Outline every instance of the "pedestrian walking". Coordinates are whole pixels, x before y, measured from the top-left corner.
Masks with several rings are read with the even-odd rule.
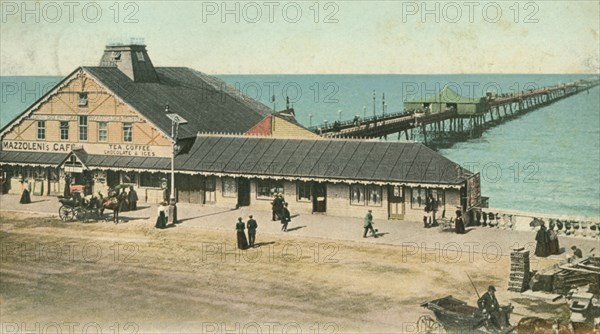
[[[288,205],[289,204],[285,203],[282,210],[281,215],[282,232],[287,232],[288,223],[292,220],[291,219],[290,213],[287,207]]]
[[[256,230],[258,226],[256,220],[254,220],[252,215],[249,215],[249,219],[246,224],[247,225],[248,235],[248,239],[249,245],[250,247],[254,247],[255,242]]]
[[[373,237],[376,238],[378,237],[374,228],[373,227],[373,221],[372,210],[368,210],[368,212],[365,217],[363,226],[364,228],[363,238],[366,238],[369,230],[371,231]]]
[[[462,216],[462,211],[460,210],[456,210],[455,231],[455,233],[459,234],[463,234],[465,233],[465,229],[464,222]]]
[[[237,224],[236,222],[237,240],[237,244],[238,248],[244,250],[248,248],[248,242],[244,231],[245,227],[245,225],[242,219],[243,218],[239,216]]]
[[[279,196],[279,194],[275,194],[274,198],[271,204],[272,204],[272,220],[274,221],[279,220],[282,218],[280,216],[282,208],[282,204],[281,199]]]
[[[424,215],[423,219],[424,223],[424,228],[428,228],[433,226],[433,220],[434,208],[435,202],[432,195],[430,194],[426,196],[424,210]]]
[[[167,203],[165,202],[161,202],[158,208],[158,215],[155,227],[156,228],[164,229],[166,226],[167,216],[166,212],[167,208]]]
[[[137,193],[132,186],[129,187],[128,197],[129,205],[129,209],[130,211],[134,211],[137,210],[137,204],[138,198]]]
[[[20,203],[23,204],[27,204],[31,203],[30,188],[29,180],[28,179],[24,179],[24,180],[22,183],[22,195],[20,199]]]
[[[536,244],[535,255],[539,257],[546,257],[549,255],[548,251],[549,237],[545,226],[543,222],[542,223],[540,227],[540,228],[536,234]]]

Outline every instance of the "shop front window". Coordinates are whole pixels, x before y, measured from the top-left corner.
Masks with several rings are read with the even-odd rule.
[[[355,184],[350,186],[350,201],[352,205],[365,205],[365,186],[363,185]]]
[[[382,197],[382,191],[381,186],[373,185],[369,185],[367,188],[367,205],[376,206],[380,206],[382,203],[381,199]]]
[[[283,181],[269,180],[271,179],[262,180],[258,179],[257,182],[257,198],[272,199],[276,193],[284,194]]]
[[[222,180],[222,188],[223,196],[226,197],[237,197],[237,181],[235,178],[229,177],[224,177]]]

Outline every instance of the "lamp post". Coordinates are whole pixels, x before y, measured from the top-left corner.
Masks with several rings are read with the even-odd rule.
[[[171,183],[170,200],[170,204],[173,210],[170,216],[174,225],[177,221],[177,213],[175,193],[175,157],[179,148],[177,144],[177,141],[179,125],[185,124],[188,122],[177,114],[170,112],[168,104],[165,104],[165,111],[166,115],[171,121],[171,137],[172,145],[171,168]]]
[[[366,106],[363,106],[363,119],[366,119],[367,115],[366,117],[366,110],[367,110]]]
[[[342,110],[338,110],[338,121],[341,122],[341,118]]]
[[[313,113],[309,114],[309,127],[312,127],[312,121],[313,115],[311,114]]]

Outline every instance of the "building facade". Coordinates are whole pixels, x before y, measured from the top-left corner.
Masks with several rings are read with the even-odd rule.
[[[177,201],[229,208],[248,206],[261,210],[270,210],[274,194],[283,194],[293,213],[319,213],[340,216],[362,216],[367,208],[380,218],[422,220],[426,196],[433,195],[438,205],[438,216],[451,216],[458,206],[466,211],[480,200],[478,177],[421,144],[350,140],[331,140],[321,138],[297,123],[292,109],[273,114],[267,107],[240,94],[217,79],[187,68],[154,68],[144,45],[107,46],[98,67],[80,67],[1,130],[0,166],[2,170],[3,192],[20,193],[24,182],[30,183],[33,195],[61,195],[66,186],[79,185],[86,194],[99,192],[106,194],[109,187],[124,183],[135,188],[141,202],[157,203],[165,200],[172,186],[170,180],[171,160],[175,152],[175,194]],[[174,130],[172,119],[167,116],[174,113],[188,122]]]

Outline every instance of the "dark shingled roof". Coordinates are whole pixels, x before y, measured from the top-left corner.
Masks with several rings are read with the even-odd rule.
[[[199,135],[189,153],[177,156],[176,165],[178,170],[193,171],[218,174],[283,177],[288,178],[305,178],[369,182],[398,183],[415,183],[455,185],[464,182],[472,173],[427,147],[418,143],[383,142],[351,140],[334,140],[286,139],[267,137],[229,136],[213,136]]]
[[[181,126],[179,132],[179,138],[195,137],[198,132],[225,133],[244,133],[261,121],[271,112],[268,107],[244,95],[233,87],[227,85],[224,81],[189,68],[177,67],[155,67],[160,83],[134,82],[116,67],[81,67],[88,73],[134,108],[150,121],[167,134],[171,134],[171,120],[165,116],[165,105],[169,104],[170,112],[179,114],[189,123]]]
[[[182,154],[176,157],[176,169],[181,172],[209,174],[272,177],[278,178],[328,180],[347,182],[405,183],[457,185],[465,181],[472,173],[427,147],[418,143],[380,142],[375,141],[341,140],[284,139],[268,137],[199,135],[187,154]],[[168,172],[170,168],[170,158],[109,156],[87,154],[86,159],[86,166],[91,169],[128,169],[144,171],[159,171]],[[47,166],[56,166],[64,161],[69,153],[56,153],[0,151],[0,162],[10,164],[33,164]],[[82,156],[83,152],[77,151],[77,155]]]

